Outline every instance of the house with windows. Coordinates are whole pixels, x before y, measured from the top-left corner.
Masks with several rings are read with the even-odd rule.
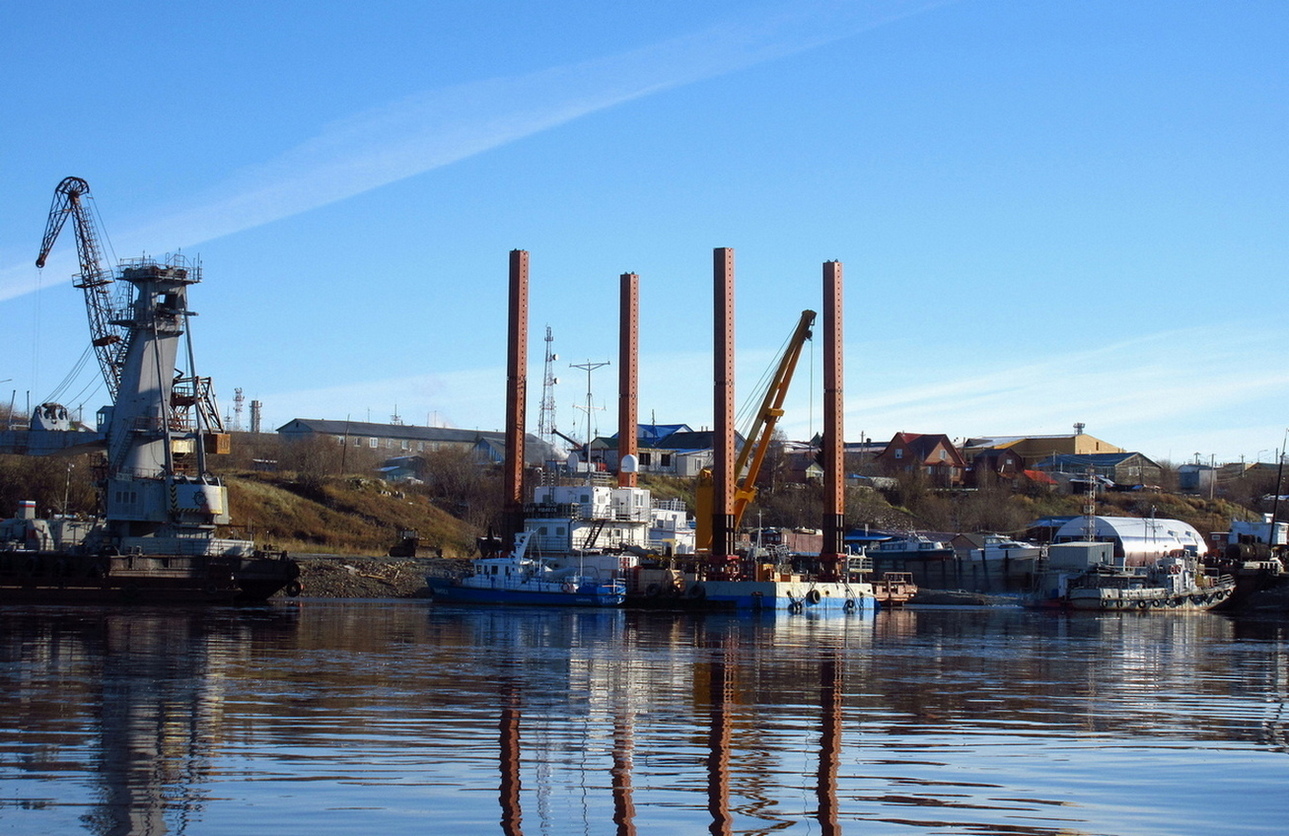
[[[965,461],[949,437],[943,434],[923,434],[898,432],[875,459],[879,469],[888,476],[897,476],[902,473],[922,473],[929,477],[932,483],[939,487],[956,487],[962,485],[966,468]]]

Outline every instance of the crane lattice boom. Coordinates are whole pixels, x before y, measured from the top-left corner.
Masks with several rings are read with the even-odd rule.
[[[79,177],[66,177],[56,188],[36,266],[43,269],[48,255],[69,216],[73,219],[80,272],[75,287],[84,290],[93,348],[111,397],[114,401],[119,387],[121,358],[128,332],[123,326],[113,324],[118,308],[128,303],[128,299],[116,300],[119,304],[114,305],[111,290],[114,280],[113,273],[103,265],[99,235],[91,213],[84,199],[90,196],[88,183]]]

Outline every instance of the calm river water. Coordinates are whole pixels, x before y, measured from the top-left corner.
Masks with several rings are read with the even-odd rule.
[[[1289,828],[1289,622],[1239,622],[1215,615],[1057,615],[1012,609],[921,609],[812,619],[442,607],[424,602],[303,600],[256,611],[0,607],[0,832],[27,834],[702,834],[1282,834]]]

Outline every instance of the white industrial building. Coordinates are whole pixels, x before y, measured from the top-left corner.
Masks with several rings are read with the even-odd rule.
[[[1165,556],[1182,553],[1198,556],[1206,556],[1208,549],[1205,540],[1195,528],[1186,522],[1173,519],[1098,516],[1091,518],[1093,529],[1089,538],[1087,517],[1075,517],[1064,523],[1055,534],[1053,542],[1058,543],[1091,540],[1113,543],[1116,562],[1121,561],[1126,567],[1148,565]]]

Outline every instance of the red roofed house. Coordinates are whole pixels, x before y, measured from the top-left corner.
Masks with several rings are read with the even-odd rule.
[[[919,434],[902,432],[896,434],[875,460],[882,472],[890,475],[918,472],[926,474],[937,487],[955,487],[962,484],[966,466],[962,457],[947,435],[941,434]]]

